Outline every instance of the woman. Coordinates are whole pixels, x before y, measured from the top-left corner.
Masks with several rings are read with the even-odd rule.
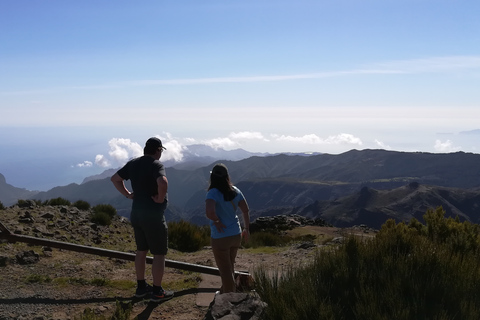
[[[210,185],[206,197],[206,217],[211,220],[210,224],[211,234],[211,243],[212,249],[217,266],[219,270],[222,282],[220,293],[236,292],[236,287],[234,277],[234,265],[238,249],[240,247],[242,236],[248,242],[249,232],[249,207],[241,191],[231,184],[227,168],[224,164],[216,164],[211,171],[210,180]],[[244,228],[243,232],[236,212],[239,207],[243,215],[244,224]]]

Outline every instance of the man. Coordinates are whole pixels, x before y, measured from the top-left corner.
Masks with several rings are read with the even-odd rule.
[[[156,302],[167,300],[173,298],[173,292],[163,290],[162,282],[165,266],[165,258],[168,248],[168,230],[164,215],[168,200],[167,192],[168,182],[163,164],[159,160],[164,149],[160,139],[153,137],[147,140],[144,149],[144,155],[129,161],[110,178],[117,190],[126,197],[133,200],[130,220],[133,226],[137,250],[135,260],[135,265],[137,284],[135,296],[141,298],[152,292],[151,301]],[[153,255],[152,273],[153,281],[153,287],[146,283],[145,279],[146,261],[147,254],[149,250]],[[132,192],[127,189],[124,180],[131,180]]]

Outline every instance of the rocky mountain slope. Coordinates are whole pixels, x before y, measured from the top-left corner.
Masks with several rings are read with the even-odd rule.
[[[480,188],[467,189],[452,188],[424,185],[413,182],[407,185],[397,188],[386,190],[380,190],[364,187],[359,191],[347,196],[337,198],[333,200],[313,201],[304,205],[273,207],[254,213],[253,217],[275,215],[296,214],[307,217],[321,219],[337,227],[347,227],[364,224],[377,230],[388,219],[407,222],[414,218],[424,223],[423,216],[428,209],[434,209],[440,206],[446,211],[446,217],[458,217],[462,221],[468,221],[479,224],[480,220],[478,213],[480,209]]]
[[[280,155],[264,157],[252,157],[238,161],[223,161],[229,168],[232,180],[244,193],[255,217],[277,213],[291,212],[324,218],[329,222],[343,227],[361,222],[377,227],[387,217],[392,217],[398,220],[422,215],[425,208],[445,205],[466,219],[471,219],[476,206],[467,204],[475,199],[475,194],[480,186],[480,155],[460,152],[445,154],[437,154],[413,152],[400,152],[380,150],[354,150],[338,155],[321,154],[309,156],[291,155]],[[208,186],[209,172],[212,165],[190,170],[167,168],[167,174],[169,181],[169,209],[166,215],[171,220],[185,219],[200,224],[205,224],[204,211],[204,196]],[[107,203],[115,205],[120,215],[129,216],[130,201],[119,195],[107,178],[87,181],[81,185],[73,184],[30,195],[31,199],[47,200],[58,197],[62,197],[71,201],[84,200],[92,204]],[[361,206],[362,202],[349,202],[348,196],[359,197],[358,193],[367,188],[375,190],[395,190],[412,184],[417,183],[424,186],[455,188],[447,192],[451,194],[464,193],[472,196],[464,198],[467,203],[451,204],[448,198],[443,199],[443,194],[398,198],[403,192],[395,192],[389,193],[377,192],[377,198],[386,198],[380,201],[385,206],[375,205],[376,208]],[[454,196],[462,202],[462,196]],[[400,201],[402,205],[394,205]]]

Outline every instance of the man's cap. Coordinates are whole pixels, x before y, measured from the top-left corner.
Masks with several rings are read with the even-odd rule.
[[[166,149],[167,148],[163,147],[161,140],[155,137],[150,137],[146,142],[145,147],[153,148],[157,149],[158,148],[163,148],[165,151]]]
[[[228,170],[226,166],[224,164],[220,163],[221,164],[216,164],[213,168],[211,172],[211,174],[212,174],[219,177],[227,177],[228,175]]]

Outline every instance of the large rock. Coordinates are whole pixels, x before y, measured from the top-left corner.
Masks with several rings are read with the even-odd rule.
[[[269,216],[260,217],[256,219],[250,223],[250,232],[264,231],[271,230],[289,230],[298,227],[310,225],[311,226],[331,226],[322,219],[312,219],[302,216],[295,214],[291,214],[287,215],[283,215]]]
[[[18,263],[22,265],[31,264],[37,263],[39,260],[39,255],[32,250],[27,251],[21,252],[16,255],[16,259]]]
[[[261,301],[258,296],[250,293],[226,293],[224,294],[217,294],[211,304],[204,320],[255,320],[260,318],[267,306],[265,302]]]

